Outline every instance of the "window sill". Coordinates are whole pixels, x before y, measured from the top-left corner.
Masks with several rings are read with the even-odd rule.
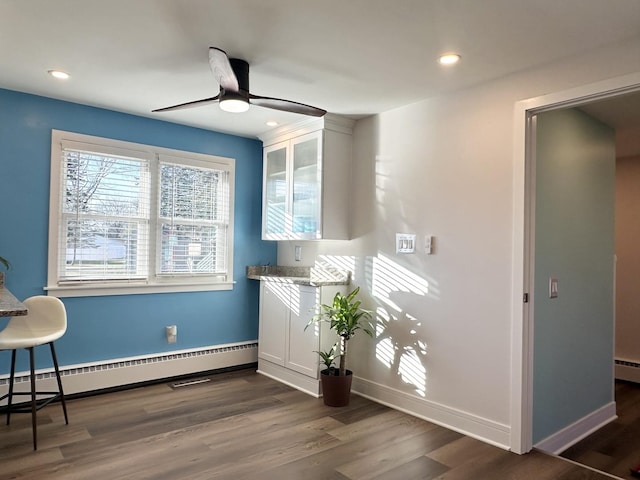
[[[103,284],[81,285],[55,286],[48,286],[44,288],[48,295],[55,296],[60,298],[69,297],[103,296],[166,293],[191,292],[214,291],[232,290],[235,282],[218,282],[216,283],[150,284]]]

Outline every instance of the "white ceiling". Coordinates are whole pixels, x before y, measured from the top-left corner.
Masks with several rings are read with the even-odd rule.
[[[631,93],[633,94],[620,95],[604,100],[597,101],[583,105],[580,108],[589,115],[618,130],[633,128],[640,128],[640,93]]]
[[[151,113],[152,109],[213,96],[219,91],[208,65],[208,46],[215,46],[249,62],[252,94],[284,98],[317,106],[334,113],[362,117],[519,71],[638,35],[640,23],[640,0],[199,0],[4,0],[0,1],[0,87],[251,137],[268,130],[264,122],[271,118],[287,124],[303,117],[254,106],[245,114],[225,113],[216,104],[170,113]],[[437,55],[451,51],[460,52],[463,62],[447,69],[436,63]],[[45,73],[51,69],[67,70],[73,77],[61,83]]]

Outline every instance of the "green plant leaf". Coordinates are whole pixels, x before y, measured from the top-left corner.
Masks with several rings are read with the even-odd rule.
[[[0,256],[0,264],[2,264],[8,271],[11,267],[11,265],[9,261],[3,257]]]
[[[334,344],[331,349],[327,352],[321,351],[314,351],[322,358],[320,363],[325,365],[327,369],[331,369],[336,358],[338,356],[336,352],[337,344]]]

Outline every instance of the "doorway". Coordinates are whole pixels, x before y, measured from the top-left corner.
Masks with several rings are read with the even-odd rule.
[[[512,420],[511,449],[518,453],[525,453],[533,447],[534,434],[533,421],[533,408],[534,388],[548,388],[544,384],[534,383],[534,316],[535,302],[529,302],[528,298],[535,298],[535,245],[534,241],[535,209],[535,173],[534,165],[536,116],[545,112],[585,106],[594,102],[604,101],[640,91],[640,73],[520,102],[516,106],[514,152],[515,207],[514,212],[514,281],[512,323]],[[564,428],[548,447],[549,451],[560,450],[610,420],[611,407],[595,412]],[[518,264],[517,258],[523,259],[522,264]],[[613,275],[609,280],[613,285]],[[612,371],[614,365],[608,365]]]
[[[613,394],[613,314],[614,294],[613,289],[615,241],[614,235],[615,199],[615,133],[613,129],[574,107],[538,113],[534,118],[535,154],[530,157],[533,173],[531,202],[533,211],[529,231],[532,248],[532,287],[531,307],[535,312],[533,348],[532,433],[534,446],[545,451],[556,453],[578,434],[615,418],[615,405]]]

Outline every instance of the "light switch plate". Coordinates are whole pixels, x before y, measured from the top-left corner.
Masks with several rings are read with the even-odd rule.
[[[396,253],[415,253],[416,235],[414,234],[406,234],[396,233]]]
[[[553,277],[552,276],[549,280],[549,298],[557,298],[558,296],[558,279]]]

